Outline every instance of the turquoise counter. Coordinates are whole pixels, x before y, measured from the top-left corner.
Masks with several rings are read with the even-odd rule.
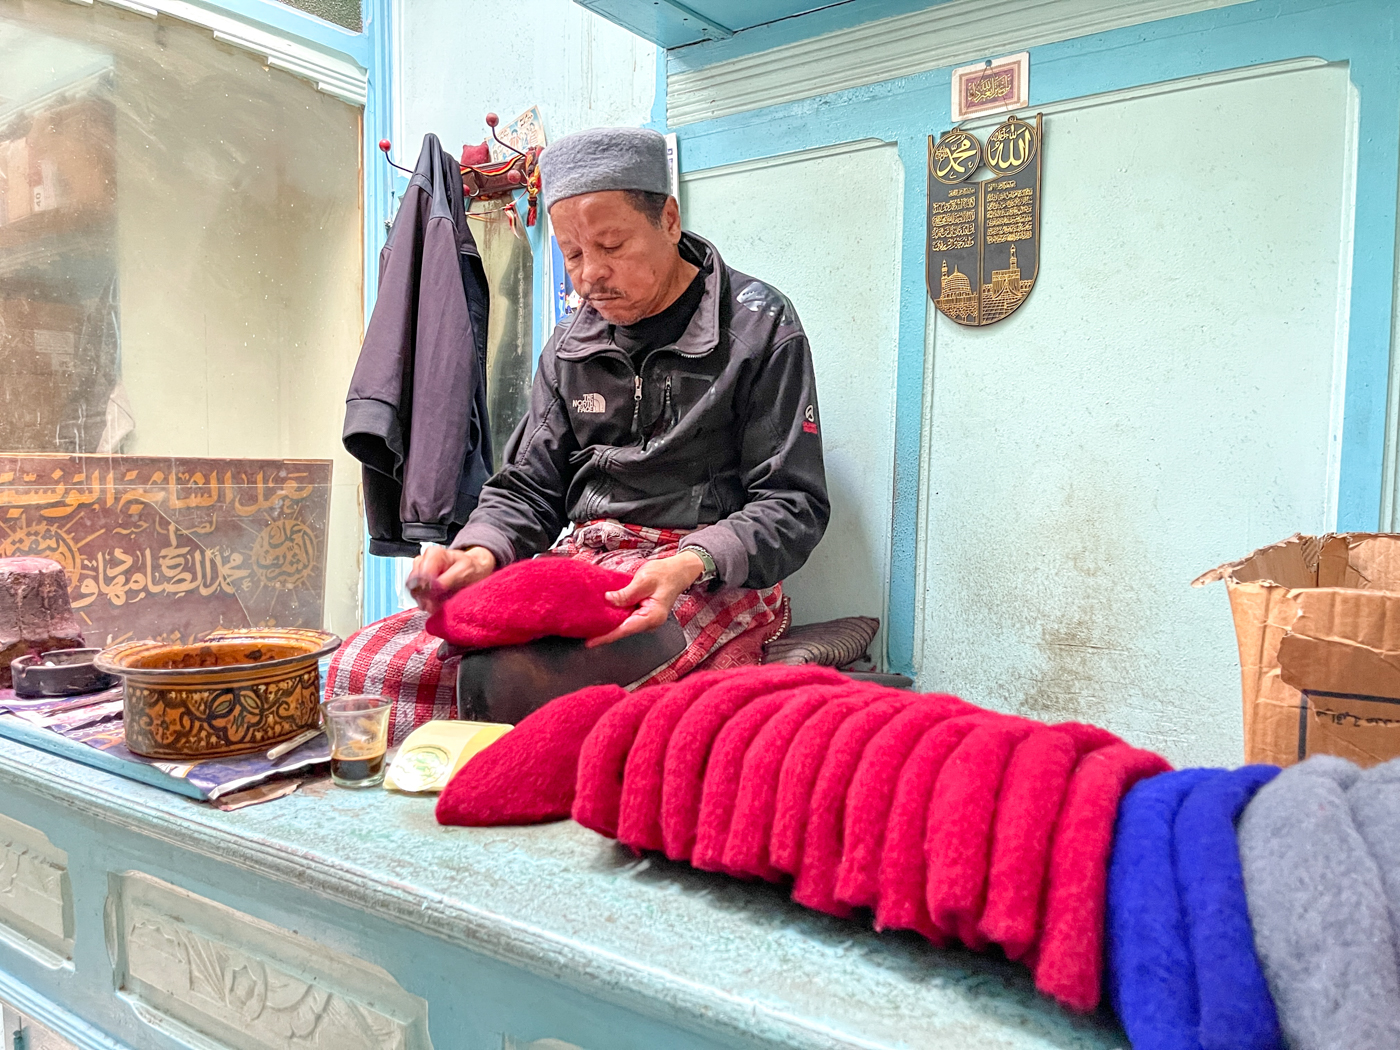
[[[436,825],[430,800],[312,785],[289,797],[230,813],[0,740],[0,998],[82,1048],[313,1048],[672,1050],[750,1047],[826,1050],[916,1048],[1106,1048],[1126,1046],[1122,1033],[1105,1020],[1075,1018],[1036,994],[1022,968],[811,913],[792,904],[781,891],[636,856],[570,822],[529,828],[455,829]]]

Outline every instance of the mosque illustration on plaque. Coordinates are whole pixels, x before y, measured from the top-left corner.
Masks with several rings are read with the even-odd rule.
[[[969,277],[961,272],[956,266],[949,272],[947,260],[943,259],[942,264],[940,295],[935,303],[939,310],[951,319],[965,323],[976,323],[978,308],[977,296],[972,292]]]
[[[1010,246],[1009,263],[1005,269],[993,270],[991,285],[981,288],[982,301],[981,324],[987,324],[999,320],[1017,308],[1030,292],[1035,280],[1022,279],[1016,256],[1016,248],[1014,242]]]
[[[1016,258],[1015,243],[1010,246],[1009,264],[1005,269],[993,270],[991,283],[980,288],[981,298],[980,324],[989,324],[1004,317],[1016,309],[1029,293],[1035,281],[1023,279]],[[940,295],[934,302],[941,313],[958,322],[975,324],[978,320],[978,295],[972,291],[970,279],[956,267],[950,272],[945,259],[941,268]]]

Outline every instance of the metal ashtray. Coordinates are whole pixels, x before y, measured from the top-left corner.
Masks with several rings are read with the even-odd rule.
[[[102,650],[94,648],[78,648],[45,652],[37,656],[29,655],[18,657],[11,662],[14,691],[19,698],[61,698],[102,691],[116,686],[120,680],[115,676],[98,669],[94,664],[94,659]]]

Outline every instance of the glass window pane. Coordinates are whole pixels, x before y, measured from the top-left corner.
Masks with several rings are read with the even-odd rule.
[[[327,547],[326,625],[341,632],[354,627],[361,525],[355,499],[359,469],[339,448],[345,389],[362,333],[360,111],[246,52],[215,40],[211,31],[165,18],[151,19],[106,5],[80,6],[53,0],[0,0],[0,449],[11,452],[116,453],[146,456],[336,460]]]

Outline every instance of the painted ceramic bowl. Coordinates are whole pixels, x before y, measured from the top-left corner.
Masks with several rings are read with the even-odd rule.
[[[155,759],[198,760],[263,751],[319,724],[320,682],[317,660],[338,649],[342,639],[327,632],[296,629],[220,631],[187,645],[135,640],[106,649],[93,661],[99,669],[124,678],[124,721],[127,747],[136,754]]]

